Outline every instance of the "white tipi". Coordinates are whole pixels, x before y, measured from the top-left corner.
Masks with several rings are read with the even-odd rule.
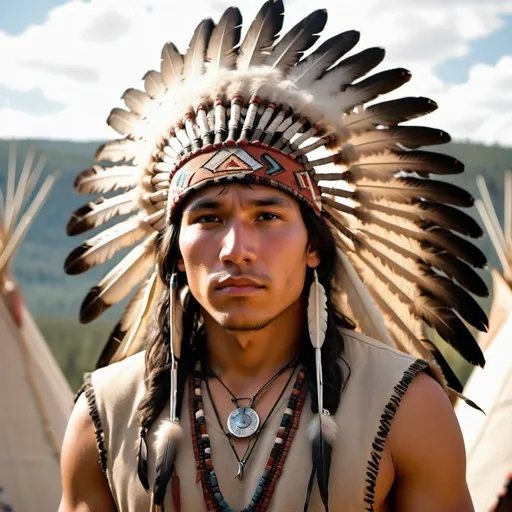
[[[33,195],[44,163],[40,160],[33,168],[34,152],[28,154],[17,181],[15,146],[11,145],[9,156],[9,164],[5,196],[0,192],[0,510],[11,510],[18,512],[52,511],[57,510],[61,492],[59,460],[59,452],[68,418],[72,408],[73,396],[69,386],[30,314],[24,305],[17,285],[9,271],[9,265],[25,233],[47,196],[53,184],[54,178],[49,176]]]
[[[474,401],[485,411],[486,415],[469,407],[463,403],[458,404],[456,410],[465,440],[467,456],[467,479],[476,512],[487,512],[491,510],[512,510],[504,505],[507,483],[512,472],[512,172],[505,172],[505,220],[503,230],[499,222],[483,177],[479,176],[477,181],[482,199],[477,201],[477,207],[498,255],[502,268],[502,273],[492,269],[493,289],[493,299],[490,317],[490,330],[479,339],[486,361],[485,369],[476,367],[465,386],[464,393],[467,397]]]

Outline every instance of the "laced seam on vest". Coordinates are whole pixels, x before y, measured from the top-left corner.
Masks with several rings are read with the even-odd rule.
[[[374,512],[375,490],[383,451],[388,437],[392,422],[395,416],[402,399],[411,383],[418,374],[428,368],[428,362],[420,359],[413,362],[404,373],[403,377],[394,388],[394,391],[381,416],[377,432],[372,447],[371,458],[367,461],[366,482],[364,501],[367,505],[365,511],[370,512]]]
[[[84,378],[84,383],[77,394],[77,398],[84,391],[88,403],[89,413],[94,423],[96,443],[99,455],[99,460],[101,469],[104,475],[107,476],[107,453],[104,440],[105,438],[104,432],[101,423],[101,419],[98,410],[94,389],[91,378],[91,374],[86,374]]]

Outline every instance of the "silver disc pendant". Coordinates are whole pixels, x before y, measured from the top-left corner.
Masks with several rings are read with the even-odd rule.
[[[239,407],[231,412],[227,420],[227,427],[230,433],[235,436],[241,438],[245,438],[251,436],[257,432],[260,422],[259,417],[255,410],[249,407]]]

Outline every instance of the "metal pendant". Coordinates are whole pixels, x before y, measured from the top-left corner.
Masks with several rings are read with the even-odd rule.
[[[261,420],[255,410],[250,407],[239,407],[231,412],[227,420],[227,427],[229,432],[233,435],[239,438],[244,438],[252,436],[257,432]]]

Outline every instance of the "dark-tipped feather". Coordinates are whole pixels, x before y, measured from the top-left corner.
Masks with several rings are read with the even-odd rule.
[[[348,85],[341,94],[348,95],[353,98],[352,102],[344,105],[345,110],[353,108],[354,106],[363,104],[373,100],[379,96],[392,91],[400,87],[404,84],[409,81],[412,75],[407,69],[399,68],[379,72],[355,84]]]
[[[437,260],[437,267],[443,271],[447,276],[455,280],[463,287],[475,295],[482,297],[489,297],[489,291],[487,286],[483,280],[467,263],[448,253],[443,253],[439,254],[432,254],[432,260],[426,259],[426,263],[432,263]]]
[[[370,198],[381,198],[399,203],[412,203],[418,200],[425,200],[450,204],[461,207],[469,207],[473,205],[473,197],[465,190],[455,185],[444,182],[431,180],[426,180],[409,177],[391,179],[389,182],[377,181],[373,181],[359,182],[357,186],[357,195],[361,194]]]
[[[160,72],[154,70],[150,70],[143,77],[145,89],[147,93],[151,98],[156,99],[160,97],[165,93],[165,89]]]
[[[148,471],[148,452],[146,438],[146,432],[140,434],[140,438],[138,451],[137,456],[137,471],[139,479],[145,490],[148,491],[150,487],[149,488]]]
[[[109,351],[106,346],[104,350],[105,354],[108,352],[112,355],[108,363],[120,361],[138,352],[144,348],[147,340],[146,335],[148,328],[152,325],[153,314],[158,302],[155,298],[161,295],[162,291],[161,283],[158,278],[158,273],[155,269],[150,276],[143,281],[129,302],[122,317],[116,326],[107,343],[113,348]]]
[[[68,222],[66,227],[66,231],[69,236],[76,236],[107,222],[117,216],[125,215],[134,211],[139,207],[135,189],[128,192],[106,199],[101,197],[75,210]]]
[[[480,330],[487,330],[488,324],[488,320],[486,315],[480,306],[469,293],[449,279],[433,272],[430,268],[425,265],[418,265],[417,269],[417,273],[413,273],[408,269],[396,262],[392,254],[385,254],[377,244],[360,240],[362,245],[371,253],[398,275],[412,283],[420,290],[421,295],[436,298],[445,308],[452,308],[457,311],[466,322]],[[390,244],[384,244],[385,247],[393,249]]]
[[[423,146],[444,144],[451,140],[449,134],[441,130],[427,127],[417,126],[399,126],[391,128],[369,131],[352,137],[350,141],[359,156],[379,153],[388,150],[388,151],[397,150],[402,146],[411,149],[416,149]]]
[[[107,309],[126,297],[134,287],[142,280],[149,270],[154,264],[154,243],[156,238],[156,234],[147,238],[144,243],[137,246],[116,265],[101,281],[97,286],[92,287],[82,303],[80,311],[80,323],[89,323],[98,317]]]
[[[448,205],[426,201],[422,201],[417,204],[423,212],[422,215],[427,222],[440,227],[453,230],[470,237],[475,238],[479,238],[483,236],[483,230],[473,217],[458,209]]]
[[[477,329],[484,332],[488,330],[488,320],[487,316],[483,310],[473,297],[464,289],[446,277],[438,275],[431,271],[429,271],[422,285],[429,293],[440,300],[446,301],[446,304],[456,310],[465,321]]]
[[[289,77],[298,87],[306,89],[310,87],[316,80],[320,79],[325,72],[330,67],[340,58],[357,44],[360,34],[356,31],[348,31],[337,35],[327,40],[315,51],[310,55],[299,62],[290,72]]]
[[[219,22],[212,32],[208,47],[207,55],[208,69],[212,69],[216,72],[221,69],[233,69],[236,67],[237,55],[237,47],[240,42],[242,19],[239,9],[235,7],[229,7],[223,14]]]
[[[345,124],[348,128],[359,130],[368,130],[380,126],[392,127],[404,122],[429,114],[437,109],[437,104],[433,101],[427,98],[421,97],[408,97],[379,103],[366,107],[363,111],[347,116]]]
[[[177,452],[177,449],[181,435],[181,429],[178,424],[169,422],[163,427],[166,431],[161,435],[165,435],[164,439],[157,441],[160,446],[165,440],[165,446],[157,449],[158,456],[156,462],[155,479],[153,489],[153,501],[155,506],[162,506],[167,490],[168,484],[171,478],[174,468],[174,464]]]
[[[441,204],[422,201],[412,205],[402,204],[399,209],[386,205],[373,202],[364,204],[365,210],[372,211],[378,211],[388,215],[405,218],[414,221],[418,226],[422,226],[424,222],[436,226],[446,229],[453,230],[470,237],[477,238],[483,235],[482,230],[476,221],[471,217],[465,213],[455,208]],[[362,220],[366,213],[357,208],[357,213]],[[331,204],[336,208],[338,204]]]
[[[474,199],[467,191],[455,185],[445,182],[408,177],[392,178],[386,181],[368,180],[363,178],[361,179],[345,180],[357,184],[357,188],[351,198],[362,202],[374,199],[384,199],[395,202],[411,204],[421,199],[450,204],[461,207],[469,207],[473,205]],[[322,192],[335,195],[347,196],[346,190],[340,192],[339,189],[327,187],[320,187]]]
[[[168,89],[176,85],[181,81],[183,68],[183,57],[179,52],[174,44],[168,41],[163,47],[161,55],[161,76],[164,87]]]
[[[431,174],[447,175],[463,173],[464,169],[464,165],[458,160],[450,156],[438,153],[414,150],[402,152],[396,151],[390,151],[384,154],[378,156],[364,157],[350,166],[350,172],[355,175],[370,179],[389,178],[391,174],[401,171],[408,172],[414,172],[423,177],[427,177]]]
[[[469,263],[477,268],[485,268],[487,265],[487,259],[485,255],[481,250],[468,240],[464,239],[452,232],[441,228],[431,228],[419,238],[424,241],[440,248]]]
[[[162,505],[164,500],[168,484],[170,480],[174,466],[174,461],[176,454],[176,446],[169,440],[161,458],[157,462],[156,471],[156,475],[154,483],[154,505]]]
[[[437,227],[421,233],[415,231],[399,228],[395,230],[399,233],[419,241],[425,249],[431,249],[445,251],[477,268],[485,268],[487,264],[487,258],[481,250],[468,240],[465,239],[448,230]],[[394,225],[384,222],[378,222],[382,226],[393,231]]]
[[[328,497],[329,495],[328,490],[330,474],[330,470],[332,457],[332,445],[326,441],[325,436],[318,435],[311,441],[312,447],[313,466],[316,470],[317,480],[320,495],[326,510],[329,510],[328,505]]]
[[[451,231],[436,227],[431,228],[427,231],[421,230],[412,230],[384,220],[375,216],[370,217],[368,213],[366,216],[369,223],[380,227],[392,233],[418,241],[424,250],[430,250],[450,253],[477,268],[485,268],[487,264],[487,259],[483,252],[471,242],[460,237]],[[323,213],[335,226],[342,233],[350,239],[352,239],[353,235],[344,224],[340,222],[327,211]]]
[[[436,361],[441,369],[449,387],[460,393],[464,389],[460,381],[445,358],[442,353],[433,342],[427,339],[422,339],[422,341],[428,349],[433,355]]]
[[[207,18],[199,23],[195,30],[184,58],[184,63],[183,74],[186,80],[202,75],[205,71],[205,64],[207,51],[210,38],[215,25],[211,18]]]
[[[133,112],[138,115],[142,117],[147,117],[149,111],[151,107],[151,98],[147,93],[133,88],[129,88],[123,93],[122,98],[128,108]]]
[[[455,280],[463,287],[476,295],[483,297],[487,297],[489,293],[487,286],[480,276],[465,262],[447,253],[433,250],[425,250],[420,253],[414,252],[405,247],[392,242],[389,238],[382,237],[370,231],[364,229],[360,231],[373,240],[379,242],[398,254],[411,259],[419,265],[426,264],[435,268],[444,273],[449,277]]]
[[[364,76],[371,70],[383,61],[385,54],[385,49],[375,47],[367,49],[351,56],[341,61],[335,66],[326,72],[322,80],[332,82],[333,86],[330,93],[336,93],[342,90],[354,81]]]
[[[297,63],[305,51],[311,47],[319,38],[319,34],[324,28],[327,21],[327,12],[324,8],[315,11],[295,25],[291,30],[282,37],[280,41],[276,44],[267,58],[265,64],[273,68],[286,71]]]
[[[132,245],[150,232],[151,228],[138,217],[132,217],[125,221],[119,223],[101,232],[97,235],[85,241],[71,252],[66,259],[64,266],[65,272],[70,275],[76,275],[85,272],[89,269],[110,259],[121,249]]]
[[[104,167],[96,165],[91,168],[83,171],[76,177],[74,184],[75,191],[80,194],[88,195],[98,193],[104,193],[114,191],[121,189],[130,189],[136,186],[138,182],[136,173],[137,169],[132,166],[126,166]]]
[[[136,143],[127,139],[119,139],[107,142],[101,145],[95,153],[95,160],[99,162],[103,161],[124,163],[125,162],[129,162],[133,160],[133,145]]]
[[[386,283],[391,292],[407,307],[410,313],[437,331],[442,338],[448,343],[465,359],[472,364],[482,366],[486,363],[481,350],[473,335],[456,313],[445,304],[434,297],[424,296],[415,297],[414,301],[392,282],[384,276],[364,254],[367,249],[370,254],[372,253],[371,246],[367,245],[362,251],[358,251],[357,257],[374,272],[381,275],[381,280]]]
[[[251,24],[245,37],[240,47],[239,56],[237,62],[237,69],[241,71],[245,71],[250,67],[263,65],[282,27],[283,23],[284,6],[282,0],[269,0],[264,3],[256,17]]]
[[[122,338],[126,333],[121,331],[121,324],[119,321],[111,332],[109,337],[107,341],[104,345],[102,350],[96,362],[96,369],[102,368],[111,364],[112,360],[116,353],[120,345]]]
[[[143,138],[144,134],[142,130],[142,125],[140,124],[140,120],[133,112],[124,110],[116,107],[111,112],[107,120],[107,124],[110,126],[120,134],[125,136],[130,139],[139,139]]]
[[[441,337],[446,341],[465,359],[473,365],[484,366],[485,360],[482,352],[478,344],[473,335],[456,313],[442,306],[436,299],[432,298],[422,297],[410,305],[410,310],[438,332]]]

